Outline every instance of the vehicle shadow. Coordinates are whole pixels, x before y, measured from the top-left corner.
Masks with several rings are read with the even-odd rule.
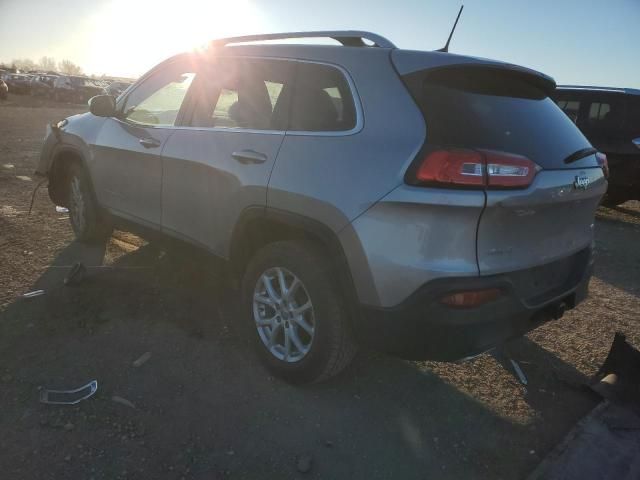
[[[486,383],[489,395],[510,395],[514,403],[521,396],[532,412],[516,419],[497,412],[481,396],[477,397],[437,375],[430,366],[364,351],[345,373],[328,383],[294,388],[270,376],[253,355],[240,325],[236,296],[218,264],[192,249],[149,244],[116,259],[108,269],[101,267],[106,247],[71,243],[33,285],[46,291],[43,297],[19,299],[0,312],[0,365],[12,378],[0,392],[3,407],[0,468],[16,477],[35,478],[43,476],[83,478],[97,471],[97,478],[114,478],[126,471],[133,478],[274,478],[300,478],[296,457],[310,455],[313,467],[308,478],[523,478],[596,401],[579,387],[584,380],[576,370],[530,340],[522,339],[508,346],[514,357],[521,361],[530,383],[525,390],[512,378],[486,378],[478,371],[473,378]],[[75,407],[59,408],[37,404],[37,386],[72,388],[94,378],[100,383],[97,395]],[[79,260],[89,267],[87,278],[75,287],[62,285],[69,266]],[[152,358],[140,368],[132,366],[133,361],[148,350]],[[135,404],[133,409],[110,400],[115,395]]]
[[[596,223],[595,235],[596,245],[596,257],[595,276],[607,283],[635,296],[640,296],[640,248],[630,248],[630,245],[640,245],[640,226],[620,219],[598,216]]]

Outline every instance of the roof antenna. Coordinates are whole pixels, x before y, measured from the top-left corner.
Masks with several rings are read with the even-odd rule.
[[[457,16],[454,24],[447,41],[444,47],[440,49],[439,49],[435,51],[444,52],[448,52],[450,42],[457,25],[459,19],[461,15],[464,5],[461,5],[461,7]]]

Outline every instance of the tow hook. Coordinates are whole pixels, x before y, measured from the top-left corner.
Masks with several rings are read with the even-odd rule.
[[[563,317],[564,314],[567,309],[567,305],[565,302],[561,302],[555,306],[552,312],[552,316],[554,320],[557,320]]]

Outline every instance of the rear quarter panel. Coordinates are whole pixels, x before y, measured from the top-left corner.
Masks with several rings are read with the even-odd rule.
[[[340,65],[349,73],[355,87],[355,101],[362,105],[362,129],[350,134],[286,134],[270,180],[267,198],[268,206],[317,219],[337,232],[369,208],[378,200],[402,182],[404,169],[416,155],[424,140],[425,128],[423,117],[391,65],[388,49],[353,49],[345,48],[337,59],[335,49],[327,49],[325,58],[316,56],[313,60]]]

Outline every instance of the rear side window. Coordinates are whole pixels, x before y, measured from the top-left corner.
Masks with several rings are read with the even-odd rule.
[[[415,73],[405,76],[405,81],[424,114],[427,130],[427,144],[494,150],[524,155],[544,168],[567,168],[563,160],[576,151],[590,147],[589,143],[579,130],[546,93],[531,83],[526,76],[517,75],[509,71],[477,67],[447,68]]]
[[[606,129],[617,129],[623,126],[625,114],[625,105],[621,98],[611,98],[609,99],[595,100],[590,104],[587,122],[592,127]]]
[[[563,111],[572,121],[572,122],[577,123],[578,118],[580,109],[580,101],[576,99],[577,100],[558,100],[557,103],[558,105]]]
[[[634,137],[640,137],[640,96],[633,98],[629,104],[629,108],[627,117],[626,128]]]
[[[354,100],[347,81],[342,72],[338,69],[329,65],[299,62],[297,66],[295,91],[293,99],[291,118],[289,129],[293,131],[323,132],[352,130],[356,125],[356,117]]]

